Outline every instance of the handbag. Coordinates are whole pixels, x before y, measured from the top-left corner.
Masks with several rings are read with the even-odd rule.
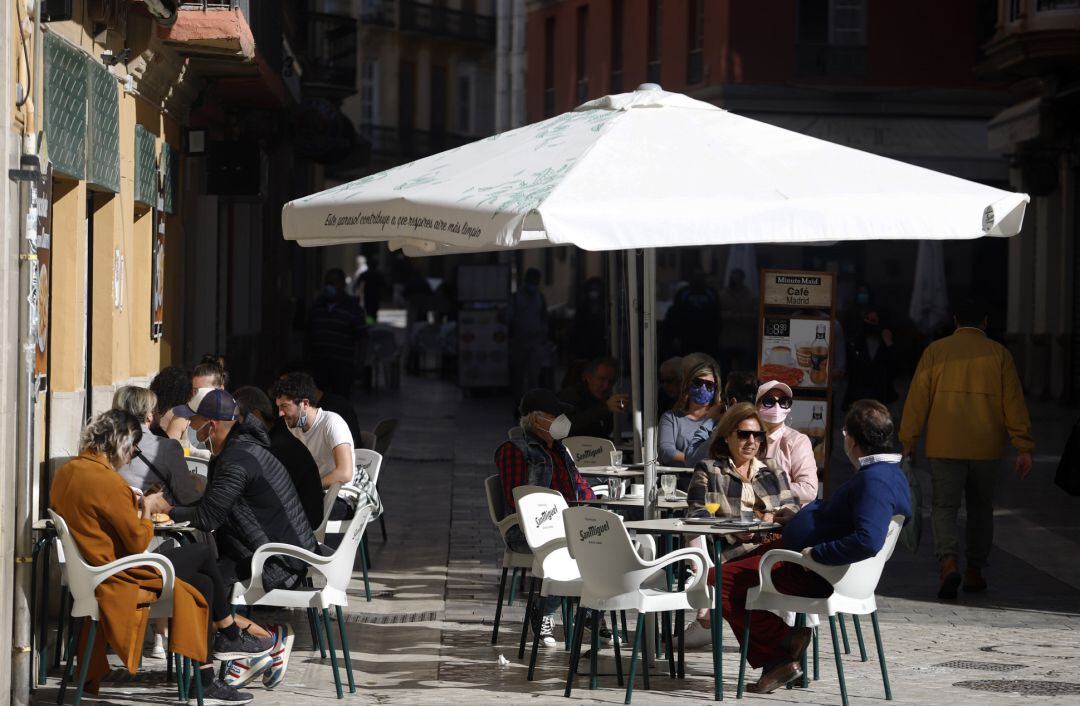
[[[1080,419],[1074,426],[1063,450],[1055,475],[1054,483],[1071,496],[1080,496]]]

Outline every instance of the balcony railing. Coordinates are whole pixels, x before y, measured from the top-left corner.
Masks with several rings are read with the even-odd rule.
[[[303,63],[303,82],[306,89],[319,93],[328,93],[340,96],[354,94],[357,90],[357,26],[355,18],[321,13],[307,13],[307,45]]]
[[[458,10],[410,0],[400,0],[400,30],[432,34],[464,41],[493,44],[495,40],[495,24],[492,16]]]
[[[797,48],[796,73],[799,78],[808,79],[857,79],[865,76],[865,68],[866,50],[864,46],[816,44],[800,44]]]
[[[704,70],[703,52],[700,48],[695,50],[690,50],[688,54],[687,75],[687,83],[691,85],[697,84],[702,82],[704,77]]]
[[[365,125],[360,128],[360,135],[370,143],[372,155],[399,161],[411,161],[466,144],[476,138],[448,132],[436,132],[415,129],[403,130],[389,126]]]

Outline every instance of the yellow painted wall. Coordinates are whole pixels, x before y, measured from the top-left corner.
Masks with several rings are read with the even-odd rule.
[[[50,359],[49,366],[50,388],[54,391],[77,391],[83,388],[83,324],[85,293],[85,235],[86,189],[85,183],[65,180],[55,180],[53,188],[53,221],[52,246]]]

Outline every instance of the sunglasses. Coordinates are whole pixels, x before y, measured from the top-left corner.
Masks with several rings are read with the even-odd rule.
[[[712,392],[714,392],[717,388],[716,382],[703,379],[696,378],[691,381],[691,386],[706,389]]]
[[[786,396],[778,398],[771,396],[764,396],[759,402],[760,406],[767,409],[779,405],[780,408],[785,409],[791,409],[793,402],[793,398]]]
[[[745,441],[750,439],[752,437],[759,443],[764,442],[767,433],[763,431],[755,431],[738,429],[736,431],[738,439]]]

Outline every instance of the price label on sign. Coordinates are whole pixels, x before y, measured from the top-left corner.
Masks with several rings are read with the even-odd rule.
[[[764,318],[764,336],[782,337],[786,338],[790,336],[790,319],[786,318]]]

